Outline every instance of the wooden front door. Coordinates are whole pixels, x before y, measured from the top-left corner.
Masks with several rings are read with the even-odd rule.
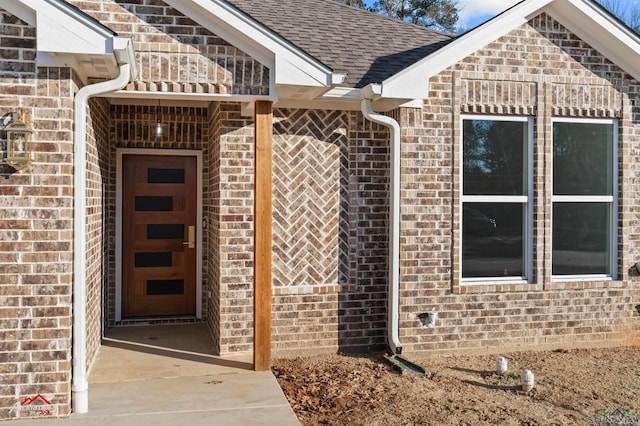
[[[196,276],[197,252],[195,239],[197,206],[197,157],[178,156],[123,155],[122,217],[123,221],[122,249],[122,317],[138,317],[196,315]]]

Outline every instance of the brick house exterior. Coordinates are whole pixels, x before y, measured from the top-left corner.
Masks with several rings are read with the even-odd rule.
[[[277,355],[343,350],[449,351],[637,345],[640,338],[640,293],[635,265],[640,259],[637,141],[640,137],[640,38],[590,0],[525,0],[493,20],[456,38],[322,0],[302,9],[300,1],[215,0],[206,8],[199,0],[40,0],[33,2],[19,0],[0,8],[0,117],[25,109],[31,129],[31,165],[20,171],[5,163],[8,127],[0,131],[0,420],[38,414],[13,409],[16,403],[41,393],[50,400],[58,417],[78,408],[75,392],[84,392],[82,376],[90,372],[106,328],[144,323],[206,322],[214,348],[221,356],[255,351],[266,330],[268,347]],[[198,202],[194,313],[187,315],[126,315],[123,194],[129,185],[123,170],[124,157],[180,155],[198,157]],[[557,273],[561,253],[552,237],[562,207],[575,202],[554,192],[555,123],[584,123],[611,126],[613,144],[609,166],[613,193],[577,201],[608,206],[610,231],[601,241],[610,260],[601,274]],[[496,120],[528,125],[528,191],[513,198],[472,198],[465,191],[465,123]],[[520,272],[472,278],[462,268],[476,259],[464,249],[475,236],[468,231],[468,205],[478,209],[489,204],[524,205]],[[88,99],[84,132],[79,127],[76,101],[85,88],[116,78],[126,68],[125,85]],[[266,226],[271,236],[267,276],[258,244]],[[384,119],[399,123],[399,153],[393,154],[393,134]],[[257,204],[266,185],[272,205],[267,216]],[[502,239],[500,219],[491,219],[498,230],[484,233],[483,241]],[[265,104],[270,133],[257,124]],[[367,102],[383,114],[368,115],[361,105]],[[267,178],[257,171],[266,161],[273,169]],[[87,153],[78,163],[78,134]],[[390,263],[399,266],[395,291]],[[399,173],[399,191],[394,199],[394,171]],[[79,197],[84,201],[82,223],[77,209]],[[265,312],[258,293],[271,301]],[[158,122],[164,127],[160,138],[153,131]],[[262,159],[265,141],[272,160]],[[77,352],[79,335],[84,353]],[[487,265],[496,260],[480,257]]]

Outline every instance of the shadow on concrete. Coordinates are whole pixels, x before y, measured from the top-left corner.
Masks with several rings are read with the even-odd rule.
[[[238,356],[226,357],[217,355],[206,324],[202,323],[180,324],[144,325],[115,327],[108,329],[102,341],[102,346],[97,365],[101,375],[108,375],[122,363],[139,366],[138,373],[142,370],[149,372],[149,378],[157,373],[165,376],[175,374],[178,364],[183,371],[187,366],[195,372],[201,371],[204,366],[198,367],[198,365],[207,364],[207,370],[218,368],[249,370],[253,369],[251,354],[242,354]]]
[[[204,363],[233,368],[248,370],[253,370],[253,363],[230,360],[208,354],[191,352],[184,350],[145,344],[138,342],[134,342],[118,340],[107,337],[103,339],[102,345],[109,347],[139,352],[147,354],[175,358],[188,361]]]

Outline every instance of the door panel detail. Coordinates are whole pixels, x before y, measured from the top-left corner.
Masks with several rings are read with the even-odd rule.
[[[148,280],[147,283],[147,295],[182,295],[184,292],[184,280]]]
[[[135,201],[135,211],[173,211],[173,197],[162,197],[136,196]]]
[[[147,176],[147,182],[151,184],[185,184],[185,169],[167,169],[149,168]]]
[[[184,224],[147,224],[147,239],[151,240],[155,240],[162,239],[167,240],[184,239],[185,234],[184,231]]]
[[[122,314],[123,318],[188,315],[196,315],[196,277],[197,251],[182,243],[187,239],[195,241],[197,201],[197,160],[195,156],[165,156],[132,154],[122,156],[123,171],[122,206]]]
[[[146,267],[172,267],[172,257],[173,257],[171,252],[158,252],[146,253],[135,253],[135,268]]]

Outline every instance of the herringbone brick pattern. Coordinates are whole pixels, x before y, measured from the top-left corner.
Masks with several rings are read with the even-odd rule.
[[[389,132],[383,127],[372,123],[356,112],[277,110],[274,121],[274,228],[273,251],[274,255],[273,344],[273,349],[278,355],[297,354],[308,352],[379,348],[384,344],[386,309],[387,246],[389,162]],[[421,113],[413,118],[420,119]]]
[[[340,234],[341,199],[343,196],[341,183],[348,157],[347,117],[343,112],[276,110],[274,129],[274,146],[273,200],[274,206],[273,239],[273,283],[275,287],[299,286],[338,285],[340,248],[346,234]]]

